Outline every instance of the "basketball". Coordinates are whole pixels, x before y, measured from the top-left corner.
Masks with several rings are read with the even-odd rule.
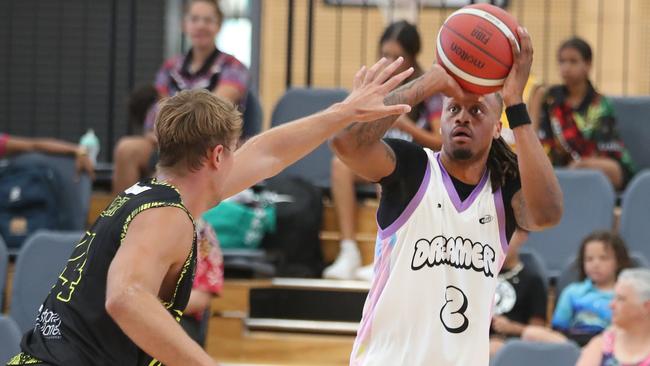
[[[449,16],[439,31],[436,45],[438,63],[446,69],[455,79],[463,89],[476,94],[485,94],[497,91],[501,88],[511,68],[513,61],[512,52],[509,38],[517,39],[516,45],[519,49],[519,38],[516,31],[518,24],[515,18],[504,10],[496,6],[488,4],[476,4],[461,8]]]

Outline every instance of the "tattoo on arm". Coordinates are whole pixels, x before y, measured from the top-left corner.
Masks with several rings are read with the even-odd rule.
[[[530,224],[527,212],[527,208],[525,200],[521,191],[515,193],[513,197],[511,202],[516,222],[519,227],[526,230],[530,229]]]
[[[390,116],[382,119],[366,123],[354,123],[348,126],[345,130],[351,133],[356,137],[356,141],[357,147],[362,147],[379,140],[392,125],[397,120],[398,116]],[[384,100],[385,105],[406,104],[415,105],[421,101],[424,97],[424,86],[421,81],[422,77],[416,79],[391,92]]]

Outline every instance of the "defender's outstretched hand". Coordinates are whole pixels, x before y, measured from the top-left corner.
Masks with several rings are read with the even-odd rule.
[[[407,104],[385,105],[385,99],[387,95],[413,73],[413,68],[410,68],[398,74],[391,77],[395,71],[403,63],[403,58],[400,57],[389,65],[387,59],[383,58],[370,68],[362,67],[356,74],[354,80],[352,93],[341,103],[341,107],[344,108],[349,116],[349,121],[360,122],[368,122],[383,118],[387,116],[408,113],[412,108]]]

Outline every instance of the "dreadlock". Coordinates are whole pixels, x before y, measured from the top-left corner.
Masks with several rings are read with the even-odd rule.
[[[503,138],[500,137],[496,139],[493,139],[488,156],[487,164],[490,174],[491,185],[493,190],[493,192],[505,185],[505,181],[517,179],[519,178],[519,173],[517,160],[517,156],[510,148]]]

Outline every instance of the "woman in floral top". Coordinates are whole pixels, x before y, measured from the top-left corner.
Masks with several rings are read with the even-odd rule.
[[[195,269],[194,283],[189,302],[185,310],[181,323],[183,327],[198,343],[202,344],[204,340],[201,334],[201,324],[205,311],[209,309],[212,300],[214,296],[219,295],[223,287],[224,270],[223,263],[223,257],[217,237],[211,225],[208,224],[201,218],[196,221],[197,239],[197,263]]]
[[[634,173],[634,165],[618,134],[612,104],[607,98],[596,91],[589,80],[589,73],[591,68],[592,54],[590,46],[581,38],[571,38],[561,45],[558,52],[559,70],[564,83],[542,91],[541,105],[537,106],[540,115],[539,128],[540,139],[554,165],[569,168],[584,168],[600,170],[609,178],[616,189],[622,189]]]

